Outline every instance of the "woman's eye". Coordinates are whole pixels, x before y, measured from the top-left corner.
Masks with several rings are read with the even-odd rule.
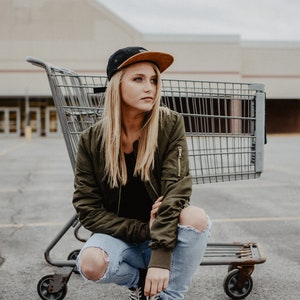
[[[145,81],[143,80],[147,80],[142,77],[135,77],[134,76],[133,81],[138,82],[140,82],[138,83]],[[152,84],[156,85],[157,83],[157,78],[152,78],[154,79],[150,79],[151,84]]]

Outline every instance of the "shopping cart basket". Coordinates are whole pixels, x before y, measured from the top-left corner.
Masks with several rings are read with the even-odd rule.
[[[194,184],[242,180],[255,178],[259,177],[263,170],[263,151],[265,138],[264,123],[264,104],[265,100],[264,85],[258,84],[179,80],[170,80],[162,79],[162,97],[161,104],[181,113],[184,119],[189,152],[190,168]],[[102,115],[106,81],[106,77],[81,75],[71,70],[57,67],[38,59],[31,57],[27,57],[27,61],[32,64],[45,69],[47,74],[56,109],[73,169],[75,165],[75,160],[80,133],[100,119]],[[201,265],[228,265],[228,273],[224,280],[223,288],[228,296],[233,299],[243,299],[251,292],[253,285],[251,276],[255,264],[264,263],[266,259],[261,245],[253,242],[247,243],[209,243]],[[74,228],[75,237],[82,242],[86,240],[80,236],[79,231],[81,226],[75,214],[51,242],[44,253],[47,263],[60,268],[59,272],[42,277],[37,286],[39,296],[43,299],[63,299],[67,292],[67,284],[72,272],[78,272],[74,262],[80,250],[75,250],[70,253],[67,260],[53,260],[50,256],[51,251],[70,228]]]

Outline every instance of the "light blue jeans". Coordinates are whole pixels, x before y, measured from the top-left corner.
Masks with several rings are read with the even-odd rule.
[[[77,259],[77,267],[82,276],[87,280],[82,273],[80,269],[80,256],[83,250],[89,247],[95,247],[103,249],[107,253],[109,258],[109,262],[107,270],[103,277],[96,282],[101,283],[114,283],[118,285],[129,287],[136,287],[139,279],[139,273],[138,269],[147,269],[151,253],[149,246],[150,241],[139,243],[127,243],[121,240],[105,234],[95,234],[90,237],[81,250]],[[170,278],[168,288],[160,293],[160,299],[164,300],[175,299],[185,299],[183,294],[187,291],[193,275],[200,264],[204,254],[207,245],[207,241],[210,234],[211,223],[209,219],[207,228],[201,232],[189,227],[178,225],[178,239],[177,244],[172,254],[170,270]]]

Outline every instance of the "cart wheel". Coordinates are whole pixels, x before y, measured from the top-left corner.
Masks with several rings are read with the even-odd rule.
[[[42,277],[38,283],[37,286],[37,292],[41,299],[46,300],[60,300],[64,299],[67,293],[67,285],[64,285],[61,290],[57,291],[59,292],[51,293],[48,289],[50,284],[53,277],[53,275],[47,275],[43,277]]]
[[[228,266],[227,273],[228,271],[228,273],[232,271],[232,270],[236,270],[237,268],[237,266],[232,264],[231,264],[229,265]]]
[[[75,262],[79,254],[80,250],[75,250],[73,251],[69,254],[67,259],[70,260],[74,260]],[[77,267],[76,265],[73,269],[73,272],[76,274],[80,274],[77,268]]]
[[[230,271],[226,277],[225,277],[223,285],[225,293],[232,299],[243,299],[249,295],[252,289],[253,285],[253,281],[251,277],[251,276],[245,281],[244,286],[240,289],[237,288],[236,285],[238,281],[238,276],[239,270],[237,269],[233,269],[235,270]]]

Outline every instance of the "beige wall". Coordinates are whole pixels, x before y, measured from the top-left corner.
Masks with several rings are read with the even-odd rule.
[[[0,95],[46,95],[50,93],[46,78],[42,71],[32,66],[25,61],[25,57],[29,55],[37,57],[58,65],[70,68],[80,72],[98,74],[104,74],[108,56],[115,50],[121,47],[131,45],[142,45],[149,49],[166,51],[172,53],[175,57],[175,63],[164,76],[171,78],[221,81],[254,82],[265,83],[268,98],[285,98],[300,99],[300,44],[294,43],[266,43],[242,42],[239,36],[204,36],[174,35],[170,36],[156,35],[143,35],[94,0],[0,0],[0,6],[1,16],[0,27]]]
[[[277,98],[281,99],[285,98],[300,99],[300,43],[278,42],[260,43],[251,43],[245,43],[242,47],[242,72],[244,80],[261,81],[265,83],[267,93],[269,98]]]
[[[28,64],[25,60],[28,55],[40,58],[58,65],[62,65],[72,69],[85,70],[89,72],[96,72],[103,71],[109,54],[116,48],[130,44],[137,44],[140,40],[140,34],[125,23],[114,16],[94,0],[0,0],[1,17],[0,22],[0,69],[1,95],[21,95],[25,93],[34,94],[50,94],[45,79],[38,70]]]
[[[143,40],[146,46],[150,49],[160,49],[171,53],[175,56],[175,61],[173,65],[165,76],[180,78],[202,80],[215,80],[220,81],[224,80],[231,81],[240,81],[240,72],[241,64],[239,40],[238,36],[222,36],[218,37],[188,36],[180,35],[178,36],[145,36]]]

